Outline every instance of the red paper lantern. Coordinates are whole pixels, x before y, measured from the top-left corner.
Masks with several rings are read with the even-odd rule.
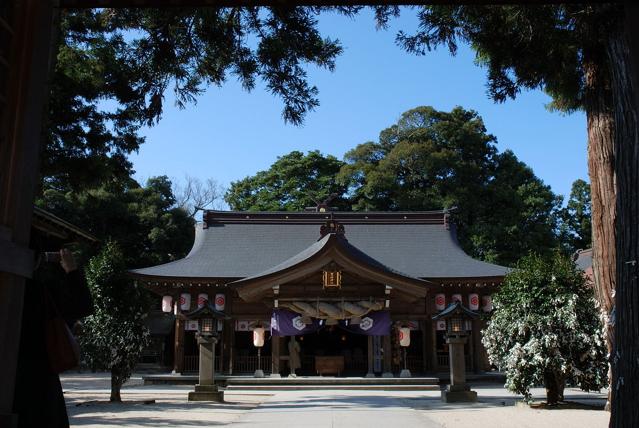
[[[225,305],[225,295],[220,293],[215,295],[215,309],[219,311],[224,311]]]
[[[198,293],[197,306],[199,308],[200,308],[204,307],[207,303],[209,299],[209,298],[208,294],[204,293],[200,293],[199,295]]]
[[[408,347],[410,344],[410,329],[406,327],[403,327],[398,329],[399,338],[400,346],[404,347]]]
[[[440,311],[445,309],[446,305],[446,299],[445,294],[441,293],[435,295],[435,304],[436,310]]]
[[[188,293],[182,293],[180,296],[180,309],[183,311],[189,311],[191,307],[191,295]]]
[[[454,302],[460,302],[460,304],[463,300],[462,299],[462,295],[460,294],[453,294],[451,298],[451,300],[454,304]]]
[[[492,300],[491,296],[487,296],[482,296],[482,309],[484,312],[488,312],[492,311],[493,307]]]
[[[469,309],[474,310],[478,310],[479,308],[479,295],[476,293],[471,293],[469,296]]]

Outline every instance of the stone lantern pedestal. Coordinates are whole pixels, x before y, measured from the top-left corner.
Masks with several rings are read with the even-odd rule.
[[[477,402],[477,393],[471,390],[466,384],[464,346],[467,340],[467,329],[465,325],[467,321],[477,318],[478,314],[468,309],[462,305],[461,301],[455,301],[441,312],[433,317],[433,320],[445,320],[447,332],[446,337],[446,342],[449,346],[450,385],[444,390],[442,390],[442,400],[445,402]]]
[[[445,388],[441,393],[443,402],[477,402],[477,393],[471,390],[466,383],[465,374],[465,368],[464,345],[467,339],[465,336],[448,336],[446,342],[449,346],[450,385]]]
[[[199,383],[195,385],[195,390],[188,393],[188,401],[213,401],[220,402],[224,401],[224,392],[218,389],[215,383],[215,377],[214,373],[215,363],[215,346],[218,338],[210,336],[198,335],[197,341],[199,345]]]

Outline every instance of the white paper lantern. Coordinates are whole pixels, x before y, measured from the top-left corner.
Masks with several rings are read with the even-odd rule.
[[[255,347],[263,347],[264,345],[264,337],[265,329],[261,327],[256,327],[253,331],[253,343]]]
[[[224,311],[225,307],[225,295],[223,294],[216,294],[215,297],[215,309],[219,311]]]
[[[173,301],[172,296],[163,296],[162,301],[162,311],[165,313],[169,313],[172,311],[173,307]]]
[[[445,331],[446,329],[446,321],[444,320],[438,320],[436,323],[436,330],[439,331]]]
[[[458,302],[463,302],[461,294],[453,294],[451,298],[451,302],[453,303]]]
[[[445,294],[441,293],[439,293],[435,295],[435,304],[436,310],[440,311],[445,309],[446,305],[446,299]]]
[[[197,305],[198,309],[204,307],[207,303],[209,299],[209,298],[208,294],[204,293],[200,293],[199,295],[198,293]]]
[[[399,338],[400,346],[404,347],[408,347],[410,344],[410,329],[406,327],[403,327],[398,329],[399,333]]]
[[[482,296],[482,309],[484,312],[488,312],[492,311],[493,307],[492,300],[491,296],[487,296]]]
[[[189,311],[191,306],[191,295],[188,293],[182,293],[180,296],[180,309],[183,311]]]
[[[473,293],[469,294],[469,309],[472,310],[478,310],[479,308],[479,295],[476,293]]]

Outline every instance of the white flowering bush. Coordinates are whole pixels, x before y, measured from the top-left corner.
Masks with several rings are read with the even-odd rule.
[[[547,394],[547,403],[554,404],[563,400],[563,389],[566,384],[577,386],[586,391],[598,390],[606,386],[607,376],[606,348],[593,292],[586,282],[583,274],[570,259],[556,253],[551,259],[545,259],[535,255],[523,258],[512,272],[507,275],[499,291],[493,296],[494,310],[487,327],[482,333],[482,342],[486,348],[491,363],[497,366],[506,373],[506,386],[509,390],[523,395],[526,401],[531,401],[530,387],[545,385]]]
[[[141,293],[127,278],[123,256],[116,244],[108,242],[100,253],[89,261],[86,271],[87,284],[91,292],[94,303],[94,313],[85,319],[80,340],[82,353],[89,366],[95,370],[107,370],[111,372],[111,392],[110,401],[121,401],[120,388],[129,378],[149,340],[149,332],[143,321],[146,314]]]

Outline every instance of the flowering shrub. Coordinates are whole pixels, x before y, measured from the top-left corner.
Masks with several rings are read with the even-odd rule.
[[[553,404],[563,400],[563,389],[566,383],[577,386],[586,391],[598,390],[606,386],[607,375],[606,349],[593,291],[587,284],[583,274],[570,259],[556,253],[550,260],[534,255],[523,258],[518,264],[517,268],[507,275],[501,288],[493,297],[494,311],[486,329],[482,333],[482,342],[486,348],[490,362],[506,372],[506,386],[509,390],[523,395],[526,401],[531,401],[530,387],[543,384],[546,388],[548,403]]]

